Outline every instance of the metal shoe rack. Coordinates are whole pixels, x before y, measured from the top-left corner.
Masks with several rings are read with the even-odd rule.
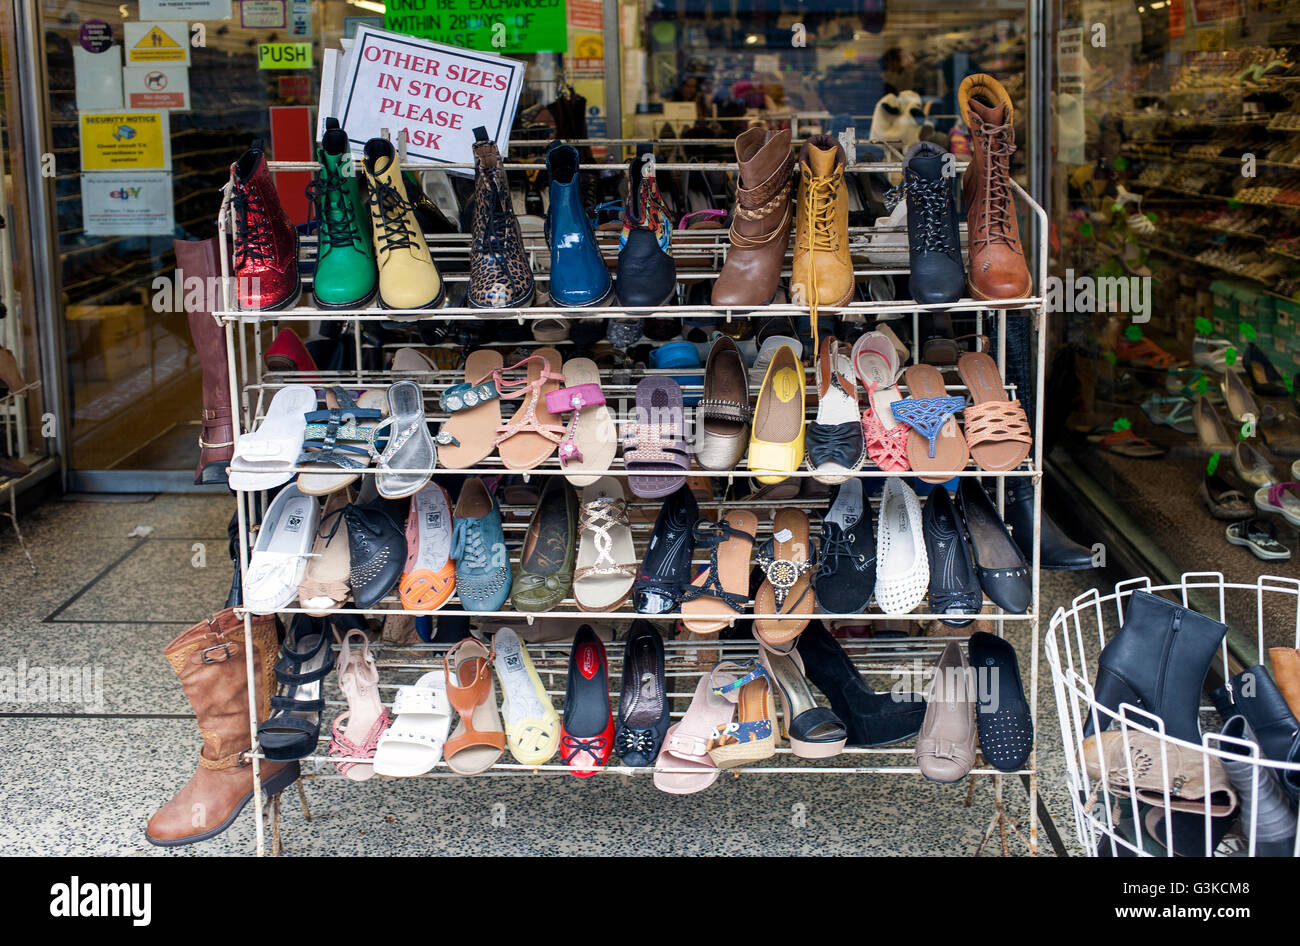
[[[227,247],[235,228],[228,196],[219,215],[224,306],[213,315],[225,327],[237,437],[258,427],[275,392],[291,382],[359,391],[410,377],[422,386],[431,433],[446,419],[438,407],[440,392],[464,379],[460,369],[417,373],[363,370],[362,323],[515,319],[521,325],[540,319],[610,319],[635,316],[706,317],[723,321],[809,314],[807,305],[774,304],[754,309],[710,306],[562,308],[543,305],[488,311],[463,307],[398,311],[375,308],[324,312],[308,305],[308,279],[297,306],[278,312],[241,311],[236,307]],[[912,362],[919,361],[918,316],[924,310],[973,313],[980,334],[995,320],[998,328],[995,359],[1005,379],[1007,318],[1031,318],[1036,332],[1036,392],[1044,390],[1047,215],[1042,208],[1013,181],[1013,188],[1034,226],[1038,295],[991,304],[969,298],[947,305],[923,305],[907,300],[859,303],[818,309],[823,326],[838,318],[912,318]],[[266,372],[262,351],[271,330],[286,325],[305,335],[309,322],[342,319],[351,326],[358,368],[341,372]],[[1033,855],[1038,852],[1036,752],[1023,770],[1003,774],[978,758],[965,803],[971,805],[976,775],[993,777],[995,806],[979,849],[997,835],[1004,854],[1013,833]],[[1037,409],[1032,451],[1021,467],[1002,473],[983,473],[972,462],[951,476],[994,477],[1001,511],[1006,477],[1028,478],[1034,485],[1034,544],[1031,609],[1020,615],[987,610],[980,623],[1002,635],[1007,622],[1027,622],[1032,643],[1028,686],[1031,707],[1037,707],[1040,609],[1039,525],[1042,467],[1042,409]],[[815,762],[796,759],[784,744],[770,760],[727,771],[738,777],[753,775],[919,775],[911,741],[878,748],[848,748],[837,758]],[[947,642],[966,640],[970,628],[945,636],[841,640],[855,666],[880,690],[932,667]],[[682,716],[698,679],[717,660],[757,656],[756,641],[716,639],[668,640],[680,613],[644,616],[666,630],[667,673],[674,718]],[[582,612],[570,597],[549,613],[461,611],[455,598],[437,612],[406,612],[415,616],[457,613],[525,628],[539,618],[567,620],[575,632],[581,623],[607,623],[622,629],[638,616],[628,601],[612,612]],[[380,675],[381,696],[389,702],[398,686],[441,664],[446,644],[372,644]],[[679,284],[715,277],[726,254],[726,229],[672,231]],[[747,506],[759,510],[759,542],[772,532],[764,512],[793,502],[806,509],[825,509],[828,499],[744,499],[751,470],[739,468],[727,472],[691,471],[691,477],[708,477],[737,499],[700,501],[701,511]],[[603,371],[601,383],[617,423],[625,419],[637,379],[645,374],[696,376],[681,386],[687,398],[702,391],[702,369]],[[569,646],[568,642],[527,644],[548,692],[562,714]],[[458,257],[466,273],[471,238],[467,234],[427,235],[427,242],[449,285],[469,278],[452,270]],[[303,777],[341,779],[328,757],[329,722],[345,705],[333,699],[322,716],[320,747],[302,762]],[[236,494],[242,574],[246,574],[250,532],[267,503],[264,494]],[[865,258],[870,227],[853,227],[849,235],[856,279],[908,272],[907,268],[874,265]],[[629,493],[629,513],[638,557],[643,554],[659,503],[635,500]],[[513,763],[508,752],[483,775],[514,776],[569,774],[571,768],[554,762],[534,767]],[[531,508],[502,503],[502,515],[514,565]],[[1003,803],[1003,784],[1006,775],[1026,778],[1028,795],[1023,829]],[[542,233],[525,231],[524,236],[541,296],[548,282],[548,253]],[[839,614],[818,613],[813,620],[920,621],[939,617],[928,612]],[[257,853],[265,853],[265,833],[256,726],[252,725]],[[418,472],[491,476],[511,473],[494,454],[473,469],[437,469]],[[337,612],[381,618],[404,611],[395,591],[372,609],[342,608]],[[616,707],[621,683],[622,647],[616,642],[607,646],[612,704]],[[900,171],[899,162],[854,162],[855,148],[846,147],[851,173]],[[659,163],[658,171],[738,170],[735,163]],[[251,718],[255,719],[250,616],[244,614]],[[618,232],[598,232],[602,252],[611,263],[618,255]],[[554,455],[524,478],[564,475]],[[651,771],[612,763],[599,773],[648,777]],[[270,162],[271,171],[317,169],[314,163]],[[499,342],[525,348],[555,345],[563,355],[568,342]],[[573,143],[609,146],[634,143],[630,140],[595,139]],[[304,260],[315,259],[314,238],[305,238],[300,251]],[[507,171],[545,169],[542,163],[510,163]],[[863,478],[893,476],[872,466],[854,474]],[[953,372],[947,391],[960,395],[967,391]],[[815,415],[816,387],[808,384],[809,418]],[[627,476],[619,456],[605,474]],[[454,776],[442,761],[427,777]],[[612,164],[583,164],[582,170],[609,171]],[[709,617],[733,620],[739,616],[725,609]],[[812,475],[806,468],[790,475],[796,483]],[[273,802],[277,851],[279,796]],[[780,616],[746,613],[741,619]],[[708,561],[697,552],[697,567]],[[285,617],[303,609],[285,608]],[[665,148],[683,143],[667,139]]]

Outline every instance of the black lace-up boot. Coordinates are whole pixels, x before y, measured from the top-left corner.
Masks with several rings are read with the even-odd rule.
[[[945,176],[945,160],[950,169],[956,167],[948,153],[930,142],[922,141],[910,148],[903,161],[904,183],[893,192],[907,200],[907,222],[911,273],[909,281],[912,298],[921,303],[943,303],[959,300],[965,288],[965,273],[962,260],[958,223],[952,188],[952,172]]]

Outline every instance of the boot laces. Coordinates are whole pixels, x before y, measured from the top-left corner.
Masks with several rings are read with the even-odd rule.
[[[505,202],[506,198],[499,184],[496,172],[488,174],[487,203],[485,225],[475,233],[475,247],[478,252],[486,254],[504,254],[506,250],[506,239],[510,225],[510,216]]]
[[[948,183],[943,179],[927,179],[915,174],[909,174],[905,186],[909,207],[916,212],[919,223],[919,237],[923,250],[951,254],[956,251],[949,224]]]
[[[325,254],[333,247],[356,243],[357,231],[350,201],[347,200],[342,177],[335,168],[323,168],[323,175],[316,177],[308,187],[307,195],[312,204],[312,219],[320,222],[320,253]]]
[[[818,252],[836,252],[839,248],[839,235],[835,226],[836,208],[835,199],[843,172],[837,172],[826,178],[815,178],[805,169],[805,185],[804,192],[806,212],[809,223],[808,231],[800,236],[800,248]]]
[[[479,521],[474,519],[461,519],[455,521],[451,549],[448,557],[472,569],[479,570],[486,568],[490,563],[490,556],[487,545],[484,541]]]
[[[414,206],[397,188],[383,180],[376,180],[368,199],[368,203],[373,213],[377,215],[383,249],[390,251],[401,248],[416,248],[415,235],[408,224],[408,219],[413,219]]]
[[[987,234],[983,242],[1011,245],[1012,207],[1010,187],[1009,164],[1011,155],[1014,151],[1014,130],[1010,124],[992,125],[982,123],[975,133],[982,139],[986,160],[983,167],[983,205]]]
[[[268,225],[265,209],[259,194],[252,187],[237,182],[232,190],[231,202],[235,211],[238,238],[235,242],[235,264],[238,268],[248,262],[254,262],[274,258],[273,238]]]

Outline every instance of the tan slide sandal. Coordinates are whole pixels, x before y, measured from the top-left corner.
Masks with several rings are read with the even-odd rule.
[[[770,553],[765,549],[755,556],[766,577],[757,594],[754,609],[757,614],[787,614],[793,617],[755,619],[754,632],[762,642],[780,649],[797,638],[807,626],[815,607],[812,577],[810,526],[807,514],[800,508],[786,507],[778,510],[773,519],[773,534]]]
[[[1032,437],[1025,412],[1019,401],[1008,399],[995,361],[986,353],[969,351],[958,359],[958,373],[970,391],[973,403],[965,409],[965,436],[971,454],[981,469],[992,472],[1011,470],[1024,461],[1031,449]]]
[[[951,473],[963,470],[971,454],[955,414],[965,408],[965,397],[947,396],[942,373],[929,364],[917,364],[906,368],[904,375],[908,389],[908,397],[891,405],[894,417],[910,426],[906,447],[910,467],[927,483],[942,483],[949,479]]]
[[[749,602],[748,596],[751,554],[757,531],[758,519],[756,514],[748,510],[734,510],[725,514],[718,524],[706,519],[699,520],[693,529],[697,548],[708,548],[710,557],[709,567],[699,574],[685,591],[681,607],[683,627],[694,634],[712,635],[723,631],[731,623],[727,619],[712,617],[691,617],[698,614],[717,615],[728,609],[742,615]]]
[[[498,389],[503,399],[520,399],[521,403],[508,423],[498,424],[495,443],[504,466],[513,470],[528,470],[537,467],[550,457],[562,439],[564,428],[557,416],[548,409],[545,396],[559,388],[564,381],[561,357],[555,348],[539,348],[532,354],[504,371],[526,368],[526,380],[505,379],[502,372],[498,371]]]
[[[464,364],[465,382],[451,387],[441,396],[441,407],[450,414],[437,436],[437,460],[439,466],[449,469],[469,469],[490,455],[495,445],[495,433],[501,422],[501,409],[495,374],[502,368],[503,360],[500,351],[493,349],[481,349],[471,353]]]

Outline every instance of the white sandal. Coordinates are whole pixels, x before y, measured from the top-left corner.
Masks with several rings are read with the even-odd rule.
[[[443,746],[450,731],[452,714],[446,691],[444,670],[440,669],[424,673],[415,684],[399,687],[393,702],[391,713],[395,718],[392,724],[379,738],[374,758],[374,773],[382,776],[405,777],[422,775],[432,770],[442,759]]]
[[[303,495],[294,484],[289,484],[278,493],[263,518],[243,582],[244,607],[252,613],[259,615],[271,614],[288,606],[298,597],[298,589],[304,575],[319,524],[320,508],[315,498]]]
[[[230,463],[229,486],[234,491],[258,491],[270,489],[287,482],[294,474],[292,469],[301,454],[307,413],[316,408],[317,400],[315,391],[310,385],[292,384],[276,392],[258,429],[239,437]]]

